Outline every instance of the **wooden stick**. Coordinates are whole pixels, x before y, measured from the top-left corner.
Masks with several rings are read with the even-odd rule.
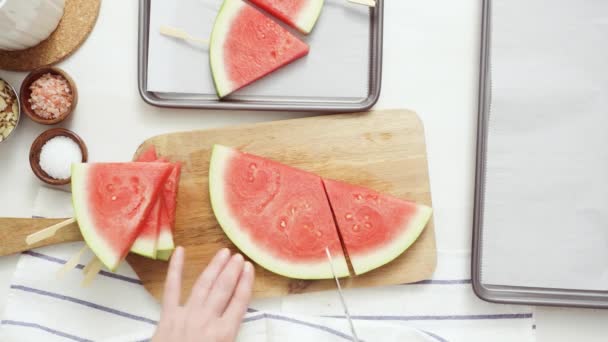
[[[187,41],[194,42],[201,44],[208,45],[210,40],[195,37],[189,34],[185,31],[181,29],[165,25],[162,25],[159,30],[161,34],[167,36]]]
[[[62,228],[67,226],[77,221],[74,217],[66,220],[34,233],[27,236],[25,240],[27,245],[31,245],[51,237],[55,235],[56,232]]]
[[[93,280],[102,268],[102,264],[100,260],[99,259],[95,257],[90,263],[85,266],[84,273],[85,271],[85,276],[81,284],[82,287],[89,287]]]
[[[83,269],[83,273],[88,273],[89,271],[92,267],[94,265],[98,262],[98,258],[94,256],[93,259],[91,259]]]
[[[87,244],[72,256],[57,273],[57,276],[60,277],[64,275],[67,272],[75,267],[79,262],[81,258],[84,253],[88,248]]]
[[[375,7],[376,5],[376,1],[374,0],[348,0],[349,2],[361,5],[364,5],[370,7]]]

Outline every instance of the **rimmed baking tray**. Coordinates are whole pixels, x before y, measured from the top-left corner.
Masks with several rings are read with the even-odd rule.
[[[484,217],[484,212],[486,188],[486,175],[488,131],[491,106],[492,90],[490,59],[491,51],[491,20],[492,0],[483,0],[481,48],[481,63],[479,85],[479,103],[477,141],[477,150],[475,186],[475,200],[473,224],[472,259],[471,269],[473,289],[477,296],[484,300],[499,303],[558,306],[570,306],[592,308],[608,308],[608,292],[602,291],[574,289],[500,285],[484,283],[482,275],[483,271]]]
[[[352,96],[345,94],[336,95],[329,93],[319,96],[318,92],[311,96],[304,90],[296,94],[292,88],[290,94],[281,94],[280,89],[289,87],[277,87],[270,91],[261,91],[259,96],[246,91],[242,94],[238,92],[227,99],[219,100],[213,92],[201,93],[182,93],[151,91],[148,86],[149,76],[148,64],[150,60],[149,52],[151,12],[152,0],[140,0],[139,17],[138,72],[138,86],[140,94],[145,102],[155,106],[164,107],[240,110],[272,110],[326,112],[347,112],[364,111],[372,107],[377,101],[380,95],[382,68],[383,20],[383,0],[378,0],[375,8],[370,8],[366,25],[369,25],[369,37],[359,43],[361,49],[365,49],[369,56],[364,77],[364,86],[366,91]],[[340,79],[334,79],[323,82],[334,82],[336,89],[340,89]],[[315,86],[310,84],[304,89],[311,89]],[[361,70],[352,70],[352,72],[361,72]],[[323,20],[324,13],[319,21]],[[346,0],[340,0],[347,4]],[[311,50],[316,46],[311,46]]]

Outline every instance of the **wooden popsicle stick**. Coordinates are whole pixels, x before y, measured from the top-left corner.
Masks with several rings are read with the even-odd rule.
[[[64,221],[58,223],[34,233],[27,236],[25,240],[27,245],[31,245],[54,236],[58,230],[72,224],[72,223],[76,222],[76,218],[71,218]]]
[[[159,29],[160,33],[163,35],[183,40],[197,43],[207,45],[209,44],[209,40],[195,37],[189,34],[185,31],[181,29],[173,27],[166,25],[162,25]]]
[[[88,273],[91,268],[99,261],[97,257],[94,256],[87,264],[83,269],[83,273]]]
[[[361,5],[364,5],[370,7],[375,7],[376,5],[376,1],[374,0],[348,0],[349,2]]]
[[[85,276],[81,284],[82,287],[89,287],[93,280],[102,268],[102,264],[100,260],[96,257],[84,268]],[[88,269],[86,268],[89,267]]]
[[[88,247],[89,246],[85,245],[67,261],[61,269],[57,272],[57,276],[60,277],[64,275],[67,272],[75,267],[79,262],[81,258],[84,253],[88,248]]]

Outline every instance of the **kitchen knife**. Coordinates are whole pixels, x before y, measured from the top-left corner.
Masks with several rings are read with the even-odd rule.
[[[352,319],[349,312],[344,298],[339,280],[336,275],[331,254],[327,246],[325,250],[327,255],[331,270],[335,280],[337,287],[342,306],[350,327],[353,339],[351,339],[355,342],[359,342],[360,341],[357,336]]]

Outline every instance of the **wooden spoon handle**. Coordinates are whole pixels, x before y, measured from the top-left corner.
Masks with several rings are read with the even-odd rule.
[[[57,231],[54,236],[31,245],[26,244],[26,237],[31,234],[48,227],[66,220],[67,219],[38,219],[16,218],[0,218],[0,256],[8,255],[39,247],[66,242],[80,241],[83,240],[78,227],[77,223],[73,223]]]

